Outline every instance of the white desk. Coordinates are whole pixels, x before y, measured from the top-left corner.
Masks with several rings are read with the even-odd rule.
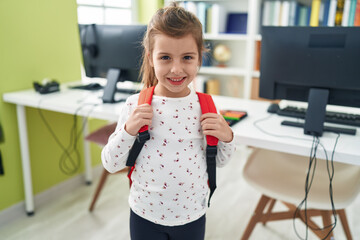
[[[269,103],[260,101],[237,99],[226,97],[220,97],[214,96],[214,100],[220,109],[231,108],[231,109],[246,110],[249,116],[233,127],[237,143],[255,147],[267,149],[299,155],[306,156],[310,156],[311,148],[313,137],[303,134],[303,129],[294,127],[282,126],[281,123],[284,120],[297,121],[294,118],[282,117],[275,114],[266,113]],[[342,134],[339,139],[334,156],[334,161],[357,165],[360,165],[360,128],[357,128],[357,132],[355,136],[346,135]],[[320,140],[326,150],[328,158],[330,159],[337,135],[334,133],[324,132]],[[258,129],[253,123],[259,119],[263,119],[269,115],[269,119],[262,121],[257,124],[259,127],[272,135],[267,134]],[[316,157],[325,159],[325,155],[320,146]],[[341,127],[354,128],[356,127],[343,126]],[[338,107],[334,108],[338,110],[343,109]],[[280,135],[278,136],[271,136],[273,135]],[[331,124],[325,124],[331,126]]]
[[[89,117],[106,120],[117,121],[123,103],[111,104],[102,104],[100,97],[101,91],[93,92],[82,90],[70,90],[63,86],[60,92],[47,95],[41,95],[32,90],[27,90],[4,94],[3,98],[5,102],[16,104],[18,119],[18,123],[23,171],[23,176],[25,196],[26,212],[30,215],[34,213],[34,205],[30,164],[25,109],[25,107],[41,108],[41,109],[64,113],[73,114],[82,106],[81,110],[77,112],[77,116]],[[305,136],[302,129],[298,128],[281,126],[280,122],[286,118],[274,115],[256,125],[272,135],[267,134],[257,128],[253,123],[270,115],[265,111],[270,103],[251,100],[247,100],[227,97],[214,96],[215,103],[219,109],[245,110],[248,112],[248,117],[233,126],[236,142],[240,144],[306,156],[310,155],[312,140],[312,136]],[[358,128],[356,136],[341,135],[337,145],[334,160],[337,161],[351,164],[360,165],[360,128]],[[337,135],[332,133],[325,132],[321,138],[321,142],[325,148],[328,156],[330,158]],[[89,143],[84,140],[85,162],[85,174],[87,183],[92,181],[89,148]],[[317,155],[320,158],[326,158],[320,146]],[[88,133],[86,127],[84,130],[84,137]],[[284,137],[278,137],[273,135],[280,135]],[[95,107],[92,104],[100,104]]]

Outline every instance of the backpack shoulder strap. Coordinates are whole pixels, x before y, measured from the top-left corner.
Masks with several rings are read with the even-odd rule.
[[[139,131],[135,142],[130,150],[126,165],[127,166],[133,167],[138,156],[142,148],[145,143],[150,137],[148,130],[148,125],[143,125],[145,126],[141,127]],[[139,95],[138,104],[139,105],[146,103],[151,104],[152,99],[155,86],[148,88],[142,90]],[[131,173],[128,177],[130,178]]]
[[[197,92],[196,92],[198,96],[202,112],[202,114],[209,113],[207,112],[213,113],[217,113],[217,111],[211,95],[205,93]],[[207,144],[211,146],[215,146],[218,144],[218,140],[216,137],[212,136],[206,136]]]
[[[145,103],[149,103],[147,104],[151,105],[153,95],[155,86],[152,86],[152,87],[141,90],[140,95],[139,93],[138,105],[144,104]],[[148,130],[148,126],[146,125],[139,130],[139,132],[143,132]]]
[[[217,148],[218,140],[216,137],[207,135],[206,138],[207,143],[206,152],[207,171],[208,175],[208,182],[210,190],[210,193],[208,201],[208,206],[210,206],[210,200],[216,188],[216,162]],[[210,112],[211,113],[217,113],[217,111],[211,95],[203,93],[197,92],[201,108],[203,114]]]
[[[210,204],[210,199],[212,195],[216,188],[216,164],[215,157],[216,159],[218,139],[212,136],[206,136],[207,144],[206,154],[207,162],[207,170],[209,178],[210,195],[208,204]],[[126,165],[131,167],[129,172],[128,177],[130,181],[130,187],[132,182],[131,179],[131,175],[135,167],[135,161],[139,154],[145,142],[145,141],[149,139],[148,126],[143,126],[139,131],[138,137],[130,151],[127,161]],[[208,94],[197,92],[201,108],[203,114],[209,112],[213,113],[217,113],[217,111],[214,103],[212,97]],[[141,90],[139,97],[138,104],[139,105],[146,103],[151,104],[155,86]]]

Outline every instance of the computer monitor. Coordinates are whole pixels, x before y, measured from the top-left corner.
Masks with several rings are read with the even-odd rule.
[[[360,107],[360,27],[263,27],[262,32],[260,76],[260,87],[259,96],[268,99],[283,99],[299,101],[308,101],[308,107],[305,119],[305,134],[318,135],[321,137],[326,105],[327,103],[337,105],[355,107]]]
[[[142,44],[142,40],[147,27],[144,25],[101,25],[91,24],[89,25],[79,25],[80,36],[82,49],[85,72],[87,77],[94,77],[107,78],[107,82],[104,89],[103,102],[110,103],[114,102],[114,96],[116,89],[116,83],[119,81],[130,81],[137,82],[141,80],[139,75],[141,64],[141,60],[143,49]]]

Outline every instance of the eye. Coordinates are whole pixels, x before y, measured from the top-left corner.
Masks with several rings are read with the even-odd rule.
[[[184,59],[187,60],[192,60],[194,58],[191,56],[184,56]]]
[[[170,60],[170,57],[168,56],[163,56],[159,58],[162,60]]]

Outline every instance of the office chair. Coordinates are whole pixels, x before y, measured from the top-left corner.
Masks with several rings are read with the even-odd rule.
[[[244,166],[243,173],[244,178],[249,184],[263,193],[246,228],[241,239],[244,240],[248,239],[257,223],[265,224],[270,221],[293,219],[297,207],[305,197],[305,180],[310,158],[301,156],[261,149],[254,149]],[[333,232],[326,237],[331,227],[320,230],[316,223],[310,218],[314,216],[322,216],[323,226],[329,226],[332,222],[332,212],[329,197],[329,179],[325,160],[318,159],[314,177],[308,197],[307,202],[307,222],[310,230],[314,232],[320,239],[331,239]],[[332,183],[334,204],[345,234],[348,240],[353,239],[348,224],[345,209],[355,198],[360,190],[360,167],[358,166],[334,162],[334,177]],[[281,201],[288,209],[288,211],[276,212],[272,211],[276,201]],[[302,210],[295,216],[305,223],[304,210]]]
[[[89,134],[85,139],[88,141],[95,143],[100,146],[102,147],[106,145],[109,137],[115,130],[117,123],[112,123],[110,124],[105,126]],[[107,177],[111,174],[105,169],[103,169],[102,174],[101,176],[94,195],[90,205],[89,210],[91,212],[93,211],[98,198],[102,190],[107,179]],[[128,168],[127,170],[126,168],[116,173],[128,173]]]

